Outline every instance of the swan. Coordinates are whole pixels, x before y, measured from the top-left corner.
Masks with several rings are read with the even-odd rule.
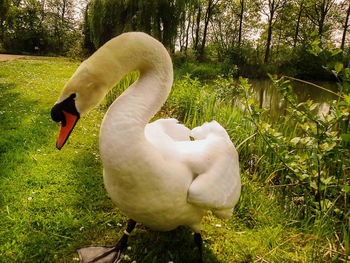
[[[100,130],[99,141],[100,154],[103,164],[103,175],[105,187],[115,205],[129,218],[127,228],[116,246],[96,257],[85,255],[83,250],[79,252],[82,262],[96,262],[105,257],[111,257],[111,262],[117,262],[125,249],[129,235],[137,222],[157,231],[170,231],[181,225],[189,226],[194,232],[194,239],[200,251],[200,262],[204,262],[202,254],[201,219],[210,209],[217,217],[224,218],[232,216],[232,211],[239,198],[241,189],[238,154],[225,129],[215,121],[209,122],[190,130],[175,119],[162,119],[149,123],[151,119],[159,110],[169,95],[173,81],[172,61],[167,51],[161,43],[149,35],[139,32],[130,32],[119,35],[107,42],[91,56],[81,64],[66,84],[51,111],[52,120],[61,123],[61,128],[56,145],[58,149],[62,148],[80,117],[99,104],[109,90],[127,73],[138,69],[140,73],[138,80],[113,102],[104,116]]]

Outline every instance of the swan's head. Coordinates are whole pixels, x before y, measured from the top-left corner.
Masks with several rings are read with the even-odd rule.
[[[163,92],[165,94],[170,91],[172,80],[172,65],[170,57],[166,50],[161,43],[146,34],[138,32],[133,32],[120,35],[107,42],[85,61],[79,67],[68,82],[62,91],[60,96],[53,108],[51,112],[52,119],[57,122],[61,122],[61,131],[56,145],[58,149],[62,148],[80,117],[100,103],[110,88],[111,88],[120,80],[122,76],[129,72],[137,69],[145,72],[151,70],[162,76],[163,81],[168,84],[168,91]]]
[[[58,149],[62,148],[75,126],[80,117],[89,111],[101,101],[105,95],[105,84],[99,77],[94,75],[89,71],[83,62],[67,83],[61,93],[59,98],[51,110],[51,116],[54,121],[61,122],[61,130],[56,145]]]

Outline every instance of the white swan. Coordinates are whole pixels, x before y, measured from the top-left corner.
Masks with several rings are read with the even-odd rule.
[[[106,43],[91,56],[81,64],[64,88],[51,113],[54,121],[62,121],[62,126],[57,145],[59,149],[63,146],[79,117],[86,113],[99,103],[110,89],[128,72],[134,70],[140,70],[140,78],[113,102],[104,117],[100,132],[100,151],[104,169],[104,178],[105,186],[113,202],[131,219],[127,231],[117,246],[117,250],[124,250],[129,232],[135,227],[135,221],[143,224],[155,230],[168,231],[182,225],[190,226],[195,233],[195,239],[201,251],[201,239],[200,235],[201,221],[207,210],[212,210],[215,215],[222,217],[229,217],[240,196],[241,185],[237,152],[224,128],[214,121],[191,130],[180,124],[174,119],[161,119],[149,124],[148,123],[165,101],[171,89],[173,78],[172,62],[168,53],[161,43],[146,34],[134,32],[122,34]],[[195,140],[190,140],[191,135]]]

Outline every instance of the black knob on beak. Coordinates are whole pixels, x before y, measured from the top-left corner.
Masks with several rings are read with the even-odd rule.
[[[74,99],[76,96],[75,92],[68,97],[68,98],[63,101],[59,103],[55,104],[51,110],[51,118],[56,122],[62,122],[62,125],[65,126],[66,124],[66,119],[64,113],[63,115],[63,111],[65,111],[79,117],[79,113],[77,111],[75,105],[75,101]]]
[[[51,116],[52,120],[56,121],[54,122],[59,122],[64,120],[64,115],[61,110],[63,110],[60,108],[62,108],[60,104],[55,104],[51,110]]]

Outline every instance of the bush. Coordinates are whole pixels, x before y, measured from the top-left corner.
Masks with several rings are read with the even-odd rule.
[[[174,66],[176,67],[175,74],[175,79],[179,79],[187,74],[190,74],[193,78],[197,78],[200,80],[213,80],[217,78],[221,75],[228,76],[232,76],[237,74],[237,66],[233,64],[225,63],[212,64],[206,63],[189,63],[185,62],[187,63],[182,64],[179,66]]]

